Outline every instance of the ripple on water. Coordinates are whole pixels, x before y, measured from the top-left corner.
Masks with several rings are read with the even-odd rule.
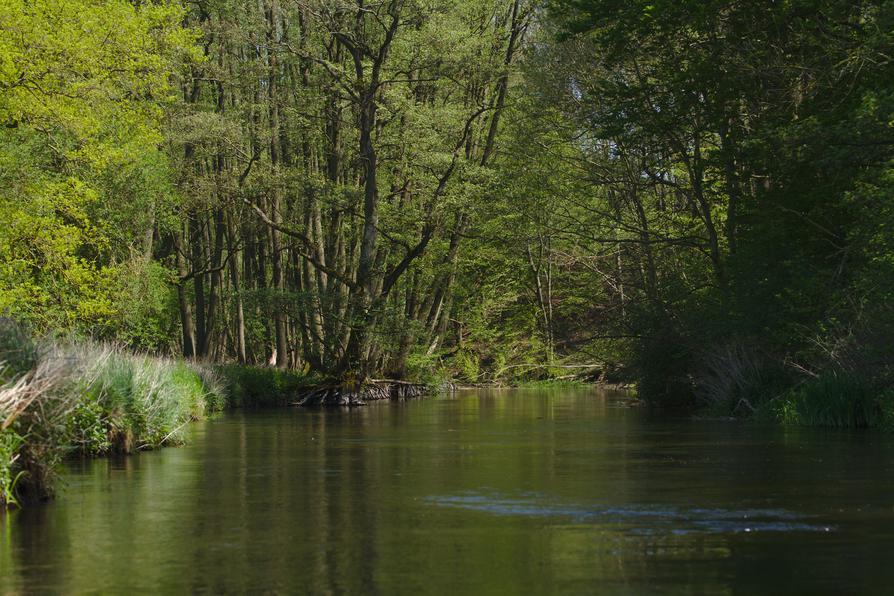
[[[598,504],[585,505],[560,503],[541,495],[525,493],[515,496],[508,496],[495,493],[468,492],[463,494],[427,497],[427,501],[434,505],[482,512],[500,516],[535,517],[565,519],[575,523],[626,526],[631,534],[648,535],[666,533],[677,535],[700,533],[713,534],[775,532],[828,532],[836,530],[833,526],[810,522],[810,516],[783,509],[746,508],[742,509],[707,508],[689,508],[666,505],[644,505],[632,504],[621,506]]]

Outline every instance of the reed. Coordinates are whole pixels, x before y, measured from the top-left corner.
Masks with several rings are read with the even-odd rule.
[[[64,457],[72,453],[100,455],[110,452],[130,452],[181,443],[185,425],[227,405],[223,385],[216,374],[209,369],[169,359],[131,353],[115,346],[86,341],[36,342],[16,324],[6,319],[0,320],[0,408],[0,504],[12,504],[51,496],[58,469]]]
[[[874,386],[862,377],[844,372],[835,371],[827,373],[805,383],[783,397],[779,411],[779,416],[783,422],[791,424],[844,428],[891,427],[894,422],[894,394]]]

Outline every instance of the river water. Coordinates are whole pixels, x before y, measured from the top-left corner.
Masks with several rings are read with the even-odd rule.
[[[62,492],[56,501],[0,516],[0,592],[106,593],[241,592],[344,594],[502,594],[691,592],[718,593],[890,593],[894,584],[894,437],[880,433],[809,430],[669,417],[631,406],[621,395],[589,390],[477,391],[401,403],[380,403],[348,411],[269,410],[232,413],[192,427],[189,445],[123,458],[68,463]]]

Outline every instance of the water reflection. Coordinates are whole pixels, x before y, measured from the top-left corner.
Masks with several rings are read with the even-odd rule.
[[[884,591],[894,578],[887,556],[894,544],[894,441],[875,433],[829,433],[660,417],[639,409],[626,408],[613,397],[585,391],[496,391],[334,412],[291,410],[237,413],[193,428],[191,445],[123,459],[71,463],[62,498],[48,505],[0,516],[0,592],[178,592],[447,593],[637,593],[653,589],[709,591]]]

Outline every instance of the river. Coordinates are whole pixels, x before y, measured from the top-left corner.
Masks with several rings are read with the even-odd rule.
[[[894,438],[875,431],[825,431],[673,417],[633,406],[620,394],[578,389],[468,391],[446,396],[339,411],[289,409],[235,412],[192,426],[189,445],[128,457],[69,462],[64,473],[64,487],[56,501],[0,515],[0,592],[261,592],[337,594],[502,594],[692,592],[721,593],[888,592],[894,584]]]

